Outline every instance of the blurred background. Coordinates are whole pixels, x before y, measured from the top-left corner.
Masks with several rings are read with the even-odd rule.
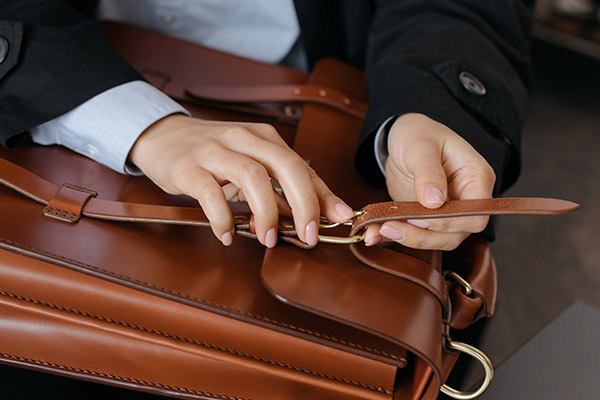
[[[475,328],[480,332],[479,345],[497,367],[577,299],[600,310],[600,0],[547,0],[538,2],[532,50],[534,70],[534,87],[529,117],[523,135],[523,162],[521,178],[504,196],[538,196],[563,198],[581,204],[581,209],[574,214],[552,217],[501,217],[496,220],[497,239],[492,246],[498,268],[499,286],[497,309],[493,319]],[[481,377],[479,366],[469,364],[462,383],[464,388]]]

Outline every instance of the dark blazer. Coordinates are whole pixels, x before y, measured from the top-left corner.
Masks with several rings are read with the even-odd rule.
[[[520,132],[528,103],[529,63],[529,33],[531,22],[531,2],[515,0],[402,0],[389,1],[345,0],[296,0],[296,8],[301,30],[301,37],[311,66],[321,57],[334,56],[366,69],[366,82],[371,98],[357,153],[357,165],[362,174],[373,181],[381,181],[381,176],[373,160],[372,145],[375,130],[390,116],[413,112],[423,113],[455,130],[473,145],[487,160],[497,173],[497,190],[507,188],[518,176],[520,161]],[[13,145],[31,128],[63,114],[97,94],[122,83],[142,78],[117,55],[103,40],[90,13],[94,7],[94,0],[72,1],[79,11],[64,0],[0,0],[0,34],[9,44],[8,54],[0,65],[0,141],[7,146]]]

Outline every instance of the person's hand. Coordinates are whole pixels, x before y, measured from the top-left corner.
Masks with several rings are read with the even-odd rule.
[[[353,217],[353,210],[330,191],[326,185],[315,173],[283,140],[272,126],[266,124],[207,121],[192,118],[177,114],[166,117],[149,127],[139,138],[129,154],[129,160],[149,178],[167,193],[189,195],[198,201],[209,220],[214,234],[225,245],[232,244],[234,224],[231,211],[226,201],[236,196],[247,201],[251,210],[254,214],[256,231],[259,241],[268,247],[274,247],[277,241],[278,218],[280,210],[291,212],[300,239],[312,245],[317,243],[318,225],[320,213],[330,220],[342,223]],[[273,191],[270,178],[278,180],[283,190],[285,199]]]
[[[446,200],[491,198],[495,181],[495,173],[483,157],[468,143],[450,128],[421,114],[405,114],[398,118],[393,124],[389,132],[388,145],[389,156],[386,163],[386,180],[388,191],[393,200],[404,201],[417,201],[426,208],[437,208],[442,206]],[[489,216],[474,216],[439,219],[422,219],[405,222],[387,222],[382,225],[375,224],[368,227],[365,238],[366,245],[373,245],[383,240],[392,240],[411,248],[450,250],[456,248],[469,234],[482,231],[487,225]]]

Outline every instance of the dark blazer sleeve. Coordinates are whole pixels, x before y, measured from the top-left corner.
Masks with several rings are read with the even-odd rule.
[[[374,132],[390,116],[413,112],[424,114],[448,126],[461,135],[490,163],[497,175],[496,192],[502,191],[516,180],[520,167],[520,134],[527,108],[530,76],[529,55],[529,33],[532,17],[532,5],[518,0],[423,0],[385,1],[377,1],[369,34],[366,65],[366,81],[371,98],[357,154],[357,163],[362,166],[362,173],[372,178],[377,174],[375,163],[371,160]]]
[[[0,143],[8,147],[29,129],[64,114],[94,96],[117,85],[142,78],[137,72],[121,59],[103,39],[96,23],[78,12],[65,1],[57,0],[0,0],[0,35],[8,44],[8,52],[0,66]]]

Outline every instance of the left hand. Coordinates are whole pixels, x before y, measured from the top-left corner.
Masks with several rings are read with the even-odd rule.
[[[487,162],[474,148],[455,132],[446,126],[421,114],[405,114],[396,119],[389,132],[388,141],[389,156],[386,165],[386,179],[388,191],[393,200],[404,201],[416,201],[428,208],[439,208],[448,200],[491,198],[496,177],[494,171]],[[369,226],[364,240],[367,245],[373,245],[383,240],[392,240],[408,247],[423,249],[453,250],[472,233],[483,231],[490,217],[484,216],[410,220],[406,222],[393,221]]]

